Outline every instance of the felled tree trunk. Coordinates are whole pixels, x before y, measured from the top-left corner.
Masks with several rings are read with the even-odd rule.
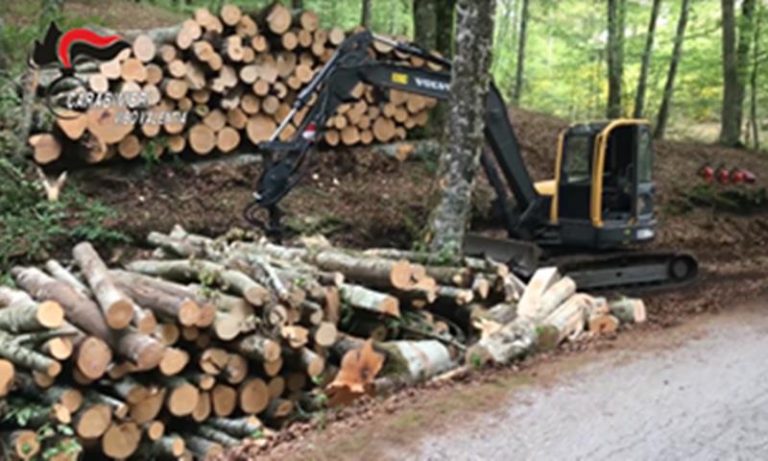
[[[64,312],[61,306],[55,301],[48,301],[38,304],[24,292],[5,287],[0,287],[0,306],[6,306],[0,312],[0,329],[13,333],[59,328],[64,324]]]

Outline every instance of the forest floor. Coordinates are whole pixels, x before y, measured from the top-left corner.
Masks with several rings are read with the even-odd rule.
[[[768,174],[768,157],[746,151],[699,144],[663,141],[656,143],[655,178],[658,192],[659,232],[653,247],[693,252],[701,263],[701,277],[692,285],[675,291],[647,296],[651,323],[671,325],[690,313],[718,310],[768,287],[768,210],[765,206],[747,213],[733,213],[706,207],[681,207],[681,197],[702,181],[696,171],[705,162],[749,169],[757,175],[758,185],[742,187],[764,187]],[[397,162],[362,148],[346,150],[319,151],[305,180],[284,200],[285,222],[292,231],[307,234],[322,233],[336,244],[358,248],[390,246],[407,249],[417,240],[429,214],[434,162],[426,161]],[[257,162],[244,165],[224,160],[205,164],[174,161],[156,164],[108,165],[71,172],[69,187],[76,187],[87,196],[97,198],[117,211],[116,218],[104,226],[124,232],[137,244],[114,248],[113,259],[125,258],[142,249],[140,244],[150,230],[167,231],[176,223],[192,232],[216,236],[234,227],[247,228],[241,212],[249,202],[260,168]],[[567,123],[557,118],[516,109],[511,115],[528,164],[536,180],[551,177],[557,134]],[[493,235],[503,235],[500,226],[488,217],[491,191],[482,179],[475,200],[474,227]]]

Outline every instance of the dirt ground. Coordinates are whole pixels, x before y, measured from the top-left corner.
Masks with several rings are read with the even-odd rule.
[[[651,321],[666,325],[675,323],[686,314],[721,309],[736,300],[748,299],[751,293],[768,285],[768,210],[742,215],[699,208],[683,213],[673,210],[669,202],[702,180],[695,174],[702,163],[735,165],[752,171],[758,176],[758,186],[764,187],[768,176],[768,158],[749,151],[675,142],[658,142],[656,146],[655,177],[658,189],[659,236],[653,246],[693,252],[701,262],[702,272],[697,283],[683,290],[649,297]],[[435,168],[433,162],[411,161],[402,164],[364,149],[317,151],[310,171],[303,182],[284,200],[285,222],[295,233],[322,233],[337,244],[354,247],[388,246],[408,248],[419,236],[430,210],[431,186]],[[98,198],[118,211],[117,220],[105,224],[126,233],[133,239],[134,245],[116,250],[123,257],[130,257],[151,230],[167,231],[178,222],[190,231],[217,236],[233,227],[249,228],[241,213],[250,200],[260,169],[257,163],[235,166],[228,158],[204,163],[173,159],[152,165],[136,162],[127,167],[125,163],[75,171],[70,186],[79,187],[86,195]],[[513,111],[512,116],[528,164],[536,180],[551,176],[557,133],[567,124],[559,119],[527,111]],[[477,210],[487,210],[491,193],[482,178],[476,200]],[[481,211],[477,212],[483,228],[490,226]],[[491,222],[490,230],[499,234],[500,226]]]

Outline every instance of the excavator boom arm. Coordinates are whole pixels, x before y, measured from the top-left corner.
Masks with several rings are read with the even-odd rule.
[[[372,58],[369,49],[374,40],[381,39],[368,32],[361,32],[348,38],[299,95],[291,111],[272,136],[272,140],[262,148],[273,155],[257,185],[257,203],[277,214],[277,203],[298,183],[315,140],[312,135],[322,128],[340,105],[352,99],[351,92],[360,83],[368,84],[378,91],[392,89],[447,101],[450,95],[450,62],[409,44],[388,42],[401,52],[427,59],[445,67],[447,71],[437,71],[408,67]],[[481,162],[488,178],[497,195],[497,199],[511,237],[531,238],[546,213],[542,197],[537,193],[521,153],[518,141],[510,122],[504,102],[496,86],[492,84],[489,90],[485,118],[485,133],[489,148],[484,151]],[[310,104],[314,96],[314,102],[297,128],[295,136],[286,142],[277,142],[283,129],[295,118],[296,114]],[[514,204],[509,201],[509,191],[514,198]]]

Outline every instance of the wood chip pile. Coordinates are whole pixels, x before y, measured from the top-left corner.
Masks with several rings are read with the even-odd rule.
[[[71,267],[52,260],[43,267],[16,267],[11,270],[17,288],[0,288],[0,385],[3,439],[16,458],[27,460],[52,447],[81,446],[87,457],[102,455],[114,459],[205,459],[252,436],[265,441],[280,426],[314,411],[431,378],[490,362],[504,364],[537,350],[553,348],[563,341],[616,331],[620,323],[644,321],[643,301],[624,299],[612,303],[577,292],[575,283],[552,268],[539,269],[527,285],[495,261],[466,257],[451,262],[423,253],[389,249],[354,251],[332,247],[321,239],[306,239],[301,246],[289,247],[232,235],[214,240],[176,228],[168,234],[151,233],[147,241],[156,248],[149,259],[134,260],[121,268],[109,266],[87,241],[73,247]],[[47,425],[60,428],[46,439],[34,430]],[[75,459],[78,449],[60,451],[58,459]]]
[[[84,62],[76,66],[76,75],[85,85],[84,89],[95,94],[141,95],[137,119],[127,123],[124,116],[130,109],[114,106],[92,107],[86,111],[66,113],[29,138],[37,164],[48,164],[61,158],[96,163],[112,158],[132,159],[143,155],[173,155],[187,152],[201,156],[247,150],[267,140],[289,111],[298,92],[330,58],[348,34],[340,28],[320,28],[317,14],[311,11],[293,11],[278,3],[259,11],[247,13],[235,5],[225,4],[216,15],[203,7],[179,26],[121,34],[132,45],[112,60],[104,63]],[[352,91],[353,101],[340,106],[321,135],[328,146],[371,144],[405,139],[409,129],[427,124],[429,109],[436,104],[436,100],[395,90],[382,92],[361,84]],[[388,61],[416,67],[428,66],[423,59],[401,55],[386,44],[377,42],[371,52]],[[38,78],[40,94],[45,94],[58,75],[43,72]],[[292,124],[282,133],[281,140],[291,139],[298,128]],[[56,95],[60,87],[67,95],[73,88],[60,82],[50,91]],[[187,115],[184,121],[164,115],[175,111]],[[304,109],[295,119],[298,124],[307,113]]]

